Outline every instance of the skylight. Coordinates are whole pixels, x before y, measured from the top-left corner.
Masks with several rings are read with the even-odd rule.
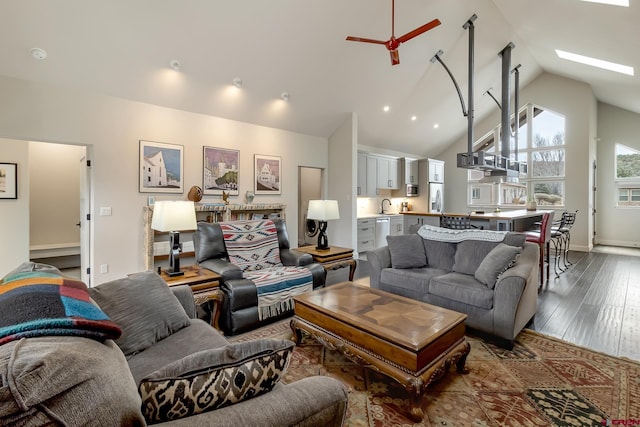
[[[581,0],[584,1],[598,3],[611,5],[629,7],[629,0]]]
[[[634,71],[633,67],[623,65],[611,62],[589,57],[556,49],[555,51],[560,58],[596,67],[632,76],[634,75]],[[586,2],[590,0],[582,0]]]

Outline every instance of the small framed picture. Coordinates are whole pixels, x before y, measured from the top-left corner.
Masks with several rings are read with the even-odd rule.
[[[254,172],[254,190],[255,194],[281,194],[281,157],[254,154],[255,163]]]
[[[147,141],[140,140],[139,169],[139,191],[149,193],[184,193],[183,176],[183,146],[179,145]]]
[[[17,191],[17,163],[0,163],[0,199],[17,199],[18,192]]]
[[[234,150],[203,146],[203,193],[206,195],[222,195],[223,191],[233,196],[237,196],[239,193],[238,185],[239,173],[239,157],[240,153],[238,150]]]

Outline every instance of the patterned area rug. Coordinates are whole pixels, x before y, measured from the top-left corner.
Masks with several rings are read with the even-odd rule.
[[[308,336],[304,337],[301,346],[296,347],[290,366],[283,380],[288,383],[312,375],[332,376],[342,381],[349,388],[349,401],[346,426],[527,426],[573,426],[640,425],[640,363],[605,355],[530,331],[525,330],[518,337],[513,350],[507,351],[469,335],[471,350],[467,360],[468,374],[460,375],[453,369],[429,389],[424,399],[425,419],[416,425],[408,418],[409,402],[407,393],[395,382],[382,375],[354,364],[334,350],[326,349]],[[290,339],[289,320],[285,320],[230,339],[235,342],[264,337]]]

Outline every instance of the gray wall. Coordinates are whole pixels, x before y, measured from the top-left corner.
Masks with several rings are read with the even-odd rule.
[[[598,110],[597,175],[597,192],[596,201],[597,205],[596,228],[597,242],[603,244],[636,247],[640,247],[640,230],[638,226],[640,218],[640,210],[636,208],[624,208],[615,206],[617,194],[615,183],[615,144],[619,143],[635,149],[640,150],[640,115],[608,104],[598,103]]]

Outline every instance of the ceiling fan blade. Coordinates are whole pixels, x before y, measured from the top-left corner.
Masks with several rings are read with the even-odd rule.
[[[402,36],[397,39],[399,43],[403,43],[429,30],[441,24],[441,23],[437,18],[427,23]]]
[[[383,41],[365,38],[355,37],[349,36],[345,39],[349,41],[363,42],[377,44],[381,44],[383,45],[387,43],[386,41]]]
[[[400,62],[399,57],[399,53],[397,49],[388,51],[391,53],[390,54],[391,64],[394,65],[398,65]]]

